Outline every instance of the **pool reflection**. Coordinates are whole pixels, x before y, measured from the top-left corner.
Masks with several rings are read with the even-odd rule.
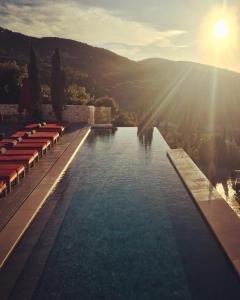
[[[204,172],[211,182],[221,196],[223,198],[224,198],[229,205],[235,212],[240,218],[240,196],[237,195],[234,186],[234,178],[231,177],[231,170],[222,168],[218,168],[215,166],[211,168],[209,168],[204,170]]]
[[[137,131],[138,139],[142,147],[147,151],[149,151],[151,148],[153,137],[153,133],[154,129],[153,127],[144,129],[144,130],[139,126]]]

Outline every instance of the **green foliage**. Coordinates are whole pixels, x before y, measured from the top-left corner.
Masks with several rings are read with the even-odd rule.
[[[33,118],[36,120],[41,120],[41,89],[40,85],[39,74],[37,65],[37,61],[35,52],[32,46],[31,45],[30,52],[30,61],[28,67],[29,83],[31,98],[32,106]]]
[[[86,88],[78,85],[76,84],[71,84],[73,85],[69,85],[66,90],[66,96],[67,104],[76,105],[86,105],[91,101],[93,101],[94,100],[90,98],[92,97],[86,92]]]
[[[43,103],[46,104],[50,104],[51,102],[51,90],[49,86],[50,85],[44,84],[42,84],[41,87],[41,98]]]
[[[20,95],[20,90],[21,90],[20,86],[21,84],[22,78],[26,77],[26,70],[25,66],[20,66],[14,61],[12,62],[0,63],[0,103],[4,103],[11,104],[18,103]]]
[[[118,108],[117,107],[117,105],[115,99],[111,97],[107,96],[103,97],[101,97],[97,99],[96,98],[95,105],[96,107],[100,107],[102,106],[106,107],[110,107],[114,109]]]
[[[61,63],[59,50],[56,48],[53,54],[52,59],[51,83],[51,97],[53,109],[54,112],[58,121],[62,121],[62,114],[63,108],[65,101],[65,87],[66,83],[65,74],[61,67]]]
[[[103,97],[101,97],[97,99],[96,100],[94,104],[94,106],[99,107],[111,107],[112,114],[115,115],[118,110],[118,107],[114,98],[107,96]]]
[[[113,118],[112,122],[114,126],[119,127],[129,127],[136,126],[137,124],[136,118],[135,114],[130,112],[118,111]]]
[[[226,168],[230,170],[238,169],[240,165],[240,155],[238,141],[238,134],[234,135],[225,134],[221,131],[213,133],[211,132],[203,132],[198,130],[192,131],[189,127],[187,131],[183,132],[176,128],[172,126],[165,126],[163,123],[158,126],[162,134],[171,148],[183,148],[190,156],[202,170],[208,170],[210,166],[214,166],[219,169],[220,168]]]

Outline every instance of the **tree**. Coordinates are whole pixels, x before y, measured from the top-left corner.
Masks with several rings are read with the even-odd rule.
[[[61,67],[61,62],[59,50],[56,48],[53,54],[51,64],[52,62],[51,79],[51,94],[53,110],[55,114],[58,121],[62,121],[62,114],[63,108],[65,101],[65,84],[66,86],[65,73]]]
[[[39,75],[37,64],[37,60],[35,52],[32,46],[31,45],[30,52],[30,59],[28,67],[29,83],[32,107],[32,115],[35,120],[41,120],[41,88],[40,84]]]
[[[20,86],[23,78],[27,77],[25,66],[20,66],[14,61],[12,62],[0,63],[0,103],[14,104],[18,103],[20,95],[20,90],[21,90]]]
[[[111,107],[113,113],[115,113],[117,110],[117,105],[115,99],[111,97],[107,96],[103,97],[96,99],[95,104],[93,104],[97,107]]]
[[[118,126],[122,127],[127,126],[125,127],[137,126],[136,117],[135,113],[128,112],[124,111],[118,111],[116,115],[114,117],[112,123],[113,121],[114,126],[118,127]]]
[[[86,88],[78,85],[76,84],[71,84],[73,85],[69,85],[66,90],[66,96],[67,102],[68,104],[79,105],[86,105],[90,102],[91,98],[90,94],[89,94],[86,92]]]

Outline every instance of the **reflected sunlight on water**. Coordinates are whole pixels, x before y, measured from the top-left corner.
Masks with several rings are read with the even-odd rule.
[[[232,180],[230,179],[228,179],[225,183],[221,182],[218,182],[216,185],[216,189],[220,195],[224,198],[229,205],[235,212],[240,218],[240,197],[237,197],[237,196],[232,184]]]

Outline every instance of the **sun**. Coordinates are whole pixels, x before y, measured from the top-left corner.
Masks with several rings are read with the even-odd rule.
[[[221,40],[227,38],[229,34],[229,25],[227,21],[223,19],[221,20],[219,20],[214,23],[213,30],[214,37],[219,40]]]
[[[233,68],[234,65],[238,65],[237,61],[239,54],[240,37],[239,24],[239,11],[238,7],[234,6],[224,5],[216,5],[211,8],[204,17],[199,25],[199,35],[197,41],[197,48],[198,54],[202,62],[213,65],[226,68]]]

